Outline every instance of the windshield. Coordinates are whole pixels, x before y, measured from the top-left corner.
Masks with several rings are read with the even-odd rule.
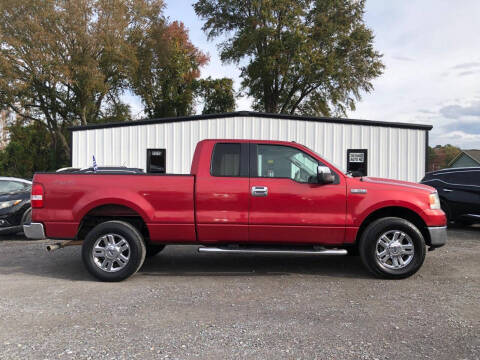
[[[0,183],[0,193],[7,193],[19,191],[26,190],[30,187],[30,184],[16,181],[9,181],[1,180]]]

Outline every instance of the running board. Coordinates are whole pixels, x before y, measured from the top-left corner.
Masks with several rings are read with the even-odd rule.
[[[208,253],[220,253],[243,254],[279,254],[314,255],[347,255],[347,250],[343,249],[324,249],[314,250],[316,249],[309,250],[305,249],[299,250],[271,249],[237,248],[228,248],[206,247],[199,247],[197,252]]]

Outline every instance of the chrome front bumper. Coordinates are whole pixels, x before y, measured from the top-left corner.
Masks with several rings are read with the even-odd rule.
[[[27,238],[36,240],[45,239],[45,235],[44,228],[43,224],[39,223],[30,223],[32,224],[27,224],[23,225],[23,228],[24,234]]]
[[[440,247],[446,244],[447,240],[447,227],[445,226],[443,227],[429,227],[427,228],[429,232],[430,238],[430,246],[435,247]]]

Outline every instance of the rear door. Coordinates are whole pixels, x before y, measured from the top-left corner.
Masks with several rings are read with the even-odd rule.
[[[317,175],[317,167],[322,164],[312,156],[297,148],[283,145],[259,144],[252,144],[250,148],[251,159],[250,199],[249,241],[258,243],[281,242],[312,244],[343,244],[345,233],[346,205],[346,185],[343,176],[336,174],[335,184],[321,185],[313,182]]]
[[[248,241],[248,214],[250,201],[249,192],[249,147],[247,142],[227,142],[223,143],[209,143],[210,148],[206,149],[205,154],[212,154],[210,159],[202,159],[204,165],[196,178],[196,211],[197,237],[200,242],[243,242]],[[209,170],[207,164],[211,164]]]
[[[475,215],[480,214],[480,170],[472,170],[458,170],[450,172],[445,175],[445,179],[446,183],[442,189],[443,195],[449,202],[450,210],[453,212],[454,216],[459,216],[469,214]]]

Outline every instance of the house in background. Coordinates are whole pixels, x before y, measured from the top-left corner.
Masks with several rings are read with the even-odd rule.
[[[451,161],[448,166],[449,168],[468,167],[480,167],[480,150],[463,150],[460,154]]]

